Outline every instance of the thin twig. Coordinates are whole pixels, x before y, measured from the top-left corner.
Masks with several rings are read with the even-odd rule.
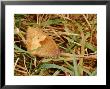
[[[19,68],[23,70],[27,70],[27,69],[19,65],[16,65],[17,68]]]
[[[27,75],[27,72],[25,72],[21,70],[15,69],[15,71],[22,73],[26,75]]]
[[[37,66],[36,63],[37,61],[35,57],[34,60],[34,66],[36,67]]]
[[[37,19],[37,24],[39,24],[39,14],[36,15]]]
[[[14,64],[14,70],[19,60],[19,58],[17,58],[16,62]]]
[[[65,42],[60,36],[53,28],[52,31],[64,42]]]
[[[27,74],[31,75],[30,74],[28,71],[26,64],[25,56],[23,54],[24,60],[24,65],[26,69],[27,73]]]
[[[83,14],[83,16],[90,28],[91,28],[91,26],[86,16]]]
[[[76,55],[76,58],[80,58],[91,59],[97,59],[97,55],[95,54],[93,55]],[[59,54],[62,56],[70,57],[70,59],[73,55],[74,54],[64,53]]]

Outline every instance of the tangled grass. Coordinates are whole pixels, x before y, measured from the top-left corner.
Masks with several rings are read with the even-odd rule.
[[[14,17],[14,75],[17,76],[96,76],[97,72],[97,15],[95,14],[15,14]],[[31,53],[27,51],[26,44],[26,31],[29,26],[34,27],[38,27],[42,28],[44,32],[51,36],[58,46],[60,50],[60,52],[59,56],[55,57],[41,57],[32,55]]]

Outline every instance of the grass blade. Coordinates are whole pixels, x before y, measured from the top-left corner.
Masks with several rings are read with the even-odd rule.
[[[62,70],[64,72],[68,72],[72,75],[73,75],[72,71],[71,71],[68,69],[64,67],[54,64],[45,64],[47,63],[43,64],[40,66],[40,69],[44,68],[42,69],[46,68],[44,69],[54,68]]]
[[[86,48],[90,49],[94,52],[97,50],[96,47],[95,47],[90,43],[86,42],[85,45]]]
[[[29,52],[24,50],[20,48],[16,45],[14,45],[14,48],[20,52],[22,52],[30,54]]]
[[[90,76],[96,76],[97,74],[97,68],[95,71],[94,70]]]
[[[72,59],[73,57],[73,63],[75,76],[79,76],[78,67],[77,61],[75,55],[73,55]]]

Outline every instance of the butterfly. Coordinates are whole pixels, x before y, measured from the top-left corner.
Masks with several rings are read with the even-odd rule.
[[[58,46],[52,38],[52,37],[47,34],[44,32],[43,31],[41,28],[35,27],[36,28],[32,27],[30,27],[27,29],[26,36],[26,43],[27,51],[28,51],[33,55],[35,55],[41,57],[51,57],[58,56],[60,52]]]

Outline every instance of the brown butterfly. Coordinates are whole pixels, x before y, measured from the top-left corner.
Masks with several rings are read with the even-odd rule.
[[[49,35],[44,32],[43,31],[41,28],[35,27],[37,28],[31,27],[30,26],[27,30],[26,35],[26,43],[27,51],[29,51],[32,55],[36,55],[40,57],[51,57],[58,56],[60,52],[58,46],[52,38],[53,37],[47,36]]]

